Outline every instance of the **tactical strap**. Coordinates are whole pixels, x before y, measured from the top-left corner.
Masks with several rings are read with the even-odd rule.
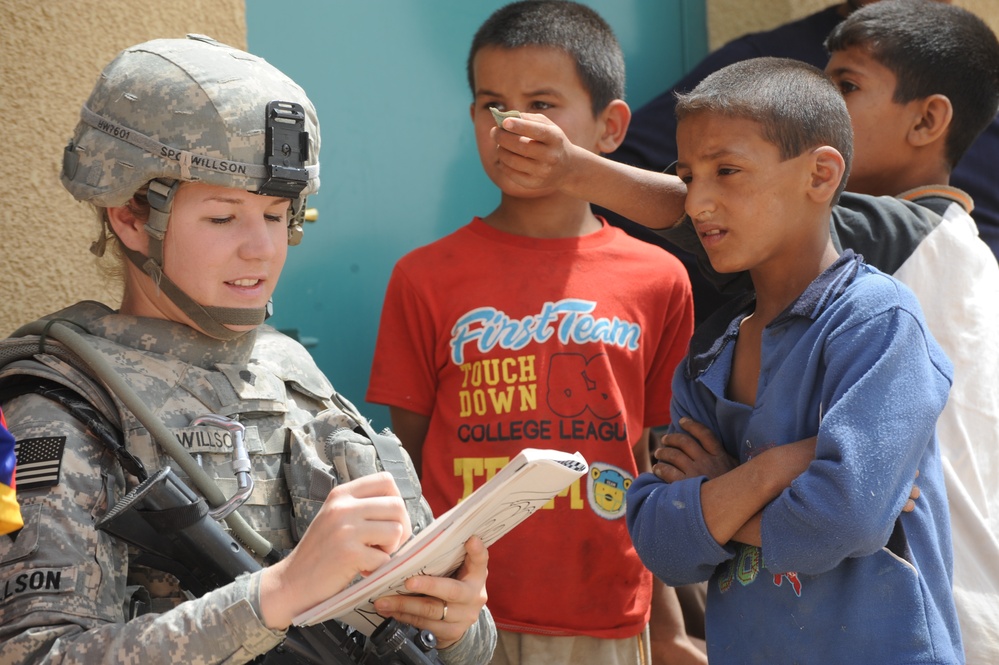
[[[32,377],[32,379],[8,386],[0,393],[0,402],[6,401],[19,395],[34,393],[56,402],[63,406],[112,452],[126,471],[135,476],[141,481],[147,478],[148,474],[142,462],[128,451],[118,428],[112,424],[80,394],[55,382],[40,378]]]
[[[356,408],[347,400],[340,395],[334,392],[331,399],[340,409],[352,417],[359,425],[354,431],[368,438],[373,444],[376,454],[384,469],[392,475],[403,499],[412,500],[419,498],[419,493],[409,477],[408,466],[400,441],[391,434],[381,433],[375,433],[369,422],[357,412]]]
[[[377,455],[385,470],[391,473],[403,499],[410,500],[418,498],[419,494],[411,481],[408,471],[409,466],[406,461],[401,444],[398,439],[393,436],[386,434],[375,433],[368,422],[362,418],[359,424],[360,433],[364,434],[374,445]]]

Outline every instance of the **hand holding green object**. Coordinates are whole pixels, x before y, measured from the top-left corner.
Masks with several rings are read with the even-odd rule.
[[[492,113],[498,126],[502,128],[502,123],[505,118],[512,117],[520,118],[521,114],[518,110],[512,110],[503,112],[498,110],[494,107],[489,107]]]

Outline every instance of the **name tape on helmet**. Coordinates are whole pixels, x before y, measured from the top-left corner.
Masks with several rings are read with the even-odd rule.
[[[209,170],[222,173],[242,175],[251,178],[266,179],[272,175],[268,166],[261,164],[250,164],[212,157],[189,151],[181,150],[166,145],[131,128],[117,124],[83,106],[80,115],[82,121],[95,129],[139,148],[151,155],[179,163],[184,171],[191,167]],[[319,172],[318,163],[304,167],[309,179],[317,178]]]

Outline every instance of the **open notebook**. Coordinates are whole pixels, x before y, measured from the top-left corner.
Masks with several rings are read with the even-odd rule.
[[[309,625],[335,618],[368,635],[384,620],[374,610],[373,601],[381,596],[405,593],[404,580],[416,575],[451,576],[460,568],[465,556],[464,543],[474,534],[489,546],[588,472],[588,464],[578,452],[573,454],[555,450],[527,448],[523,450],[490,479],[460,503],[438,518],[394,553],[390,561],[330,598],[296,617],[294,624]]]

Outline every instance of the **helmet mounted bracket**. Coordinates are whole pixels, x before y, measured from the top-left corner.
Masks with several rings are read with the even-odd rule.
[[[266,106],[265,164],[267,168],[267,179],[259,189],[258,194],[297,199],[308,184],[309,176],[306,166],[309,148],[308,133],[305,129],[305,112],[302,104],[274,100]]]
[[[306,166],[309,156],[309,135],[306,129],[304,107],[298,103],[276,100],[268,103],[266,108],[265,131],[265,166],[267,170],[267,179],[258,190],[258,194],[290,198],[293,203],[288,228],[288,245],[298,245],[303,235],[302,225],[305,207],[301,193],[309,183],[309,173]]]

